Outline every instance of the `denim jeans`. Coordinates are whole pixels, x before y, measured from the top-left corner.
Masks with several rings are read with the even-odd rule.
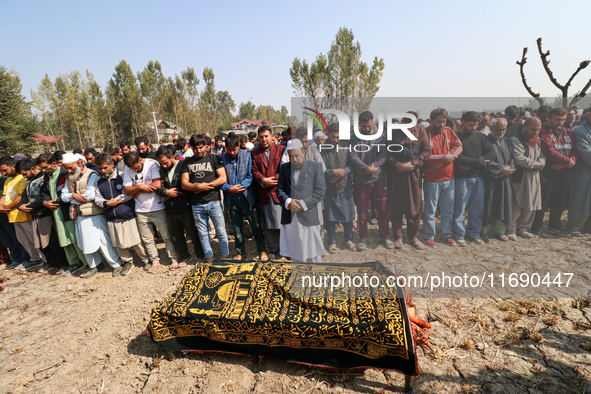
[[[423,227],[424,225],[423,236],[424,239],[434,239],[436,231],[435,222],[435,213],[439,204],[441,218],[442,238],[452,238],[452,218],[454,211],[455,182],[452,178],[451,180],[431,182],[425,182],[423,187],[424,193],[425,205],[423,217]]]
[[[455,203],[453,220],[452,225],[455,240],[464,239],[466,235],[473,238],[479,237],[482,228],[484,213],[484,182],[482,177],[474,177],[470,178],[455,178]],[[468,211],[468,223],[466,228],[464,219],[466,211]]]
[[[210,217],[215,228],[221,251],[222,257],[227,257],[229,254],[229,249],[222,206],[221,201],[217,200],[204,204],[192,205],[193,214],[197,228],[201,244],[206,258],[212,258],[213,254],[209,232],[208,220]]]

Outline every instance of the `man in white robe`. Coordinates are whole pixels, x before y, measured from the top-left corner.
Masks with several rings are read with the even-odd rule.
[[[297,139],[288,142],[288,147],[290,162],[281,165],[277,187],[277,194],[282,206],[280,245],[281,256],[291,257],[293,262],[321,262],[321,256],[326,254],[322,240],[320,223],[318,215],[319,203],[324,198],[326,190],[325,178],[322,164],[310,160],[306,160],[302,142]]]
[[[121,272],[121,260],[111,242],[107,222],[100,207],[94,204],[96,185],[99,178],[99,174],[85,166],[81,155],[66,153],[63,157],[62,166],[70,173],[66,186],[62,189],[61,200],[71,203],[70,214],[75,220],[76,237],[79,248],[82,250],[90,269],[79,276],[83,278],[90,278],[98,272],[97,266],[101,263],[101,254],[113,269],[113,277],[119,276]]]

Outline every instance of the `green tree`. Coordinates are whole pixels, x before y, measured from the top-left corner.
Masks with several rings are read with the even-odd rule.
[[[252,120],[256,120],[255,118],[257,117],[256,112],[256,106],[250,101],[246,102],[248,103],[241,103],[239,107],[239,111],[238,117],[240,118],[239,120],[247,119]]]
[[[0,153],[7,155],[11,155],[17,152],[31,152],[34,147],[34,133],[39,131],[38,123],[33,115],[29,103],[25,102],[25,97],[21,94],[22,86],[18,74],[14,71],[7,70],[4,66],[0,66]]]
[[[106,90],[107,98],[109,102],[109,106],[114,111],[110,114],[114,125],[118,130],[122,138],[127,139],[132,139],[141,134],[144,128],[142,122],[148,121],[147,114],[147,110],[141,96],[139,85],[137,79],[128,63],[123,59],[115,68],[115,70]]]
[[[299,97],[305,97],[310,99],[310,103],[315,109],[326,108],[340,109],[350,114],[355,110],[361,111],[369,108],[372,99],[378,91],[384,68],[384,61],[375,57],[370,68],[366,62],[361,61],[361,48],[359,42],[354,40],[353,30],[344,27],[339,29],[327,55],[321,53],[310,65],[306,60],[294,59],[290,71],[294,93]]]

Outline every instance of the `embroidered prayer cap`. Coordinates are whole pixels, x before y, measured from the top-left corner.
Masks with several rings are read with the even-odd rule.
[[[77,154],[69,153],[65,153],[62,157],[62,164],[66,164],[73,163],[77,162],[79,159]]]
[[[303,145],[301,141],[298,139],[291,139],[293,140],[289,140],[287,144],[287,150],[298,149],[303,149]]]

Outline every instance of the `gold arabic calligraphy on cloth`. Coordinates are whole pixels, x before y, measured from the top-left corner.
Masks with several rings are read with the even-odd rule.
[[[409,359],[408,350],[413,347],[406,335],[403,314],[403,298],[399,298],[400,290],[394,287],[339,287],[331,291],[330,287],[305,287],[300,289],[301,296],[295,297],[290,292],[295,281],[299,281],[303,275],[329,276],[342,274],[344,267],[316,265],[298,266],[297,273],[289,263],[261,262],[238,264],[222,263],[197,266],[186,275],[177,291],[163,301],[154,309],[150,326],[154,340],[158,342],[180,337],[201,336],[217,341],[230,343],[317,349],[337,349],[351,352],[373,359],[389,355]],[[385,283],[387,275],[375,271],[368,267],[346,268],[349,275],[374,275],[380,277],[380,283]]]

